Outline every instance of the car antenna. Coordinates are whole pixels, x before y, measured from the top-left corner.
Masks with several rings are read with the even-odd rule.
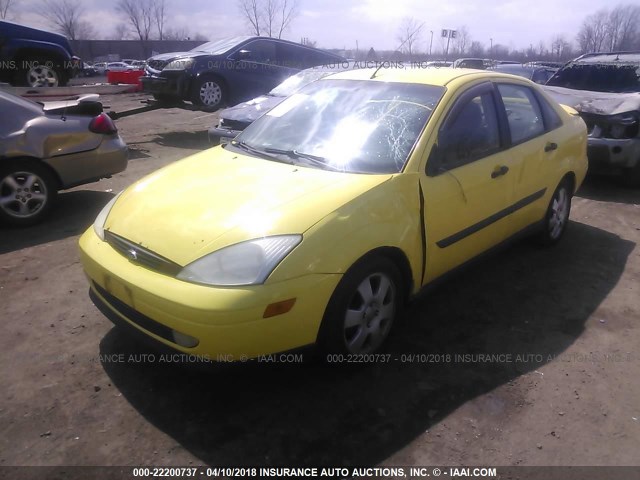
[[[374,79],[378,72],[383,68],[384,64],[384,62],[381,62],[380,66],[376,69],[370,78],[370,79]]]

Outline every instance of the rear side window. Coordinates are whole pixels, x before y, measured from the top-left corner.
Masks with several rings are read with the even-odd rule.
[[[560,127],[562,124],[560,117],[556,111],[543,96],[536,92],[536,98],[537,98],[543,114],[545,127],[546,131],[550,131]]]
[[[524,86],[504,84],[499,84],[498,89],[503,101],[506,110],[509,127],[511,135],[512,144],[518,144],[541,135],[545,133],[545,127],[541,109],[535,95],[532,90]]]

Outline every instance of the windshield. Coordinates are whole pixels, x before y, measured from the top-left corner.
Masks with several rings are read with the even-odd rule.
[[[294,93],[306,85],[314,81],[337,72],[335,71],[328,71],[311,69],[303,71],[286,79],[286,80],[270,91],[270,95],[280,97],[286,97]]]
[[[601,92],[613,92],[617,93],[630,92],[640,92],[640,63],[612,64],[605,63],[599,64],[590,63],[592,64],[573,63],[559,70],[547,83],[547,85],[564,87],[573,89],[594,91]]]
[[[209,53],[213,55],[218,55],[226,53],[238,44],[252,37],[244,36],[240,36],[238,37],[226,38],[219,40],[206,43],[194,48],[190,51],[205,52]]]
[[[339,80],[327,79],[309,84],[297,93],[289,97],[249,126],[232,144],[254,154],[262,152],[282,161],[347,172],[368,173],[395,173],[401,171],[413,147],[444,91],[443,87],[427,85],[355,80]]]

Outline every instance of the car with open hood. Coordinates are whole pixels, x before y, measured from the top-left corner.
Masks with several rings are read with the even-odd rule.
[[[127,148],[111,118],[105,114],[97,95],[86,95],[74,100],[39,103],[0,90],[0,110],[2,117],[0,124],[0,222],[21,226],[30,225],[41,221],[51,210],[54,205],[58,191],[105,178],[126,169],[128,157]]]
[[[560,102],[571,106],[578,111],[587,125],[589,133],[588,146],[589,168],[591,173],[615,175],[624,183],[631,186],[640,186],[640,51],[586,54],[566,64],[547,83],[546,91]]]
[[[267,92],[279,84],[288,77],[304,69],[319,65],[340,63],[345,61],[342,57],[319,49],[275,38],[243,36],[224,39],[203,44],[188,52],[176,52],[157,55],[148,59],[144,75],[140,80],[145,92],[153,94],[157,99],[179,99],[189,101],[198,106],[212,110],[216,109],[225,103],[232,105],[250,99]]]
[[[209,149],[170,165],[134,183],[111,200],[80,239],[81,260],[90,283],[90,296],[97,307],[113,321],[176,351],[217,360],[242,360],[314,344],[329,352],[360,355],[380,351],[405,303],[425,286],[514,236],[533,232],[547,246],[560,241],[568,224],[572,197],[586,175],[586,126],[574,110],[557,104],[535,84],[523,78],[491,72],[447,69],[369,69],[338,73],[308,84],[252,123],[233,142]]]

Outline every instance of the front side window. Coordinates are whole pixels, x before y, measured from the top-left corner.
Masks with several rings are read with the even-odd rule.
[[[541,111],[537,100],[532,90],[524,86],[504,84],[499,84],[498,89],[505,106],[511,137],[512,144],[517,144],[541,135],[545,133],[545,128]]]
[[[437,86],[361,80],[336,80],[328,79],[311,83],[287,99],[249,126],[233,143],[231,148],[243,148],[250,154],[259,154],[275,160],[340,171],[363,173],[395,173],[401,171],[431,114],[444,92],[444,88]]]
[[[247,50],[249,53],[245,60],[261,63],[276,63],[276,47],[274,42],[266,40],[258,40],[245,45],[242,50]]]
[[[439,137],[439,147],[442,152],[441,158],[442,166],[447,169],[452,169],[489,155],[500,149],[500,139],[494,99],[491,93],[483,93],[466,102],[461,108],[456,110],[456,114],[448,119],[446,124]]]

